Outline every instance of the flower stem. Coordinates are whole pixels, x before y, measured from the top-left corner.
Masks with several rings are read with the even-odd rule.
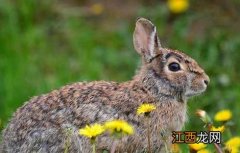
[[[95,153],[96,153],[96,145],[95,141],[92,145],[92,150],[93,148],[92,152]]]
[[[96,137],[92,137],[90,141],[92,145],[92,153],[96,153]]]
[[[148,125],[147,130],[147,134],[148,148],[148,153],[151,153],[151,148],[150,135],[150,120],[147,116],[146,118],[148,123],[147,127]]]
[[[166,153],[169,153],[168,147],[166,143],[167,142],[164,142],[165,150]]]
[[[66,129],[65,133],[66,131],[66,140],[64,149],[64,153],[68,153],[69,151],[70,143],[71,139],[70,141],[71,131],[72,133],[71,129]]]
[[[118,140],[114,140],[113,145],[112,145],[110,153],[114,153],[116,149],[117,141]]]
[[[226,130],[228,137],[231,138],[232,136],[232,134],[228,126],[226,129]]]
[[[215,150],[216,148],[217,153],[223,153],[222,149],[221,148],[217,143],[213,143]]]
[[[220,144],[214,143],[213,144],[215,149],[217,153],[223,153],[222,148],[218,145]],[[208,131],[211,131],[211,129],[213,125],[210,123],[207,124]]]

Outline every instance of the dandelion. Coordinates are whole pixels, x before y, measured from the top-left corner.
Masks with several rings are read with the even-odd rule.
[[[202,149],[198,151],[196,152],[198,153],[211,153],[211,151],[207,149]]]
[[[227,151],[230,153],[239,153],[240,150],[237,148],[231,148],[231,149]]]
[[[109,129],[112,135],[115,131],[115,133],[120,133],[130,135],[134,133],[134,130],[132,126],[125,121],[123,120],[112,120],[114,121],[109,121],[105,123],[105,127],[108,131]]]
[[[89,125],[91,126],[86,125],[86,127],[79,130],[79,134],[88,138],[90,138],[93,150],[93,153],[96,153],[96,137],[102,134],[105,130],[103,126],[99,124],[95,123],[97,124]]]
[[[212,126],[210,130],[211,131],[216,131],[223,132],[225,130],[225,126],[216,127]]]
[[[236,152],[238,152],[240,147],[240,137],[234,137],[232,138],[225,143],[225,145],[227,150],[231,151],[231,153]]]
[[[112,120],[114,121],[109,121],[104,124],[105,128],[110,131],[111,135],[113,135],[115,139],[111,149],[111,153],[114,152],[115,152],[117,141],[117,139],[123,138],[121,137],[125,134],[126,135],[130,135],[134,133],[134,130],[132,126],[125,121],[123,120]]]
[[[151,112],[156,109],[156,106],[152,104],[143,104],[139,106],[137,110],[137,115],[145,114],[143,115],[146,117],[146,121],[148,125],[147,130],[147,134],[148,148],[148,152],[151,152],[151,148],[150,137],[150,121],[149,116],[150,112]]]
[[[95,3],[97,4],[93,4],[91,7],[91,10],[93,14],[98,15],[99,15],[103,12],[104,8],[102,4],[100,3]]]
[[[167,5],[170,11],[174,13],[182,13],[186,11],[188,9],[189,5],[189,1],[187,0],[168,0],[167,3]]]
[[[232,112],[230,110],[224,109],[226,110],[222,110],[218,112],[217,112],[214,118],[215,121],[227,121],[231,119],[232,117]]]
[[[101,134],[105,131],[103,126],[99,124],[95,124],[88,126],[87,124],[86,127],[82,129],[79,130],[79,134],[92,139],[93,138],[94,138]]]
[[[178,144],[173,144],[172,143],[171,148],[172,153],[180,153],[180,148]]]
[[[199,109],[196,111],[196,115],[202,118],[205,118],[207,113],[206,112],[206,111]]]
[[[196,111],[196,114],[199,118],[200,116],[200,118],[203,122],[207,124],[211,122],[211,119],[210,118],[206,112],[206,111],[199,109]]]
[[[152,111],[156,109],[156,108],[157,107],[152,104],[143,104],[139,106],[137,110],[137,115],[138,115],[142,114],[147,115]]]
[[[192,143],[194,144],[189,144],[189,147],[194,150],[197,151],[198,151],[206,147],[206,144],[202,143]]]

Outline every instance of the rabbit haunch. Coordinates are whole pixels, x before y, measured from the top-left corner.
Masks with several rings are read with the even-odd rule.
[[[29,152],[63,152],[67,138],[66,129],[71,129],[69,152],[91,152],[91,148],[89,140],[78,135],[78,129],[88,124],[95,123],[102,123],[109,120],[116,119],[124,119],[134,126],[135,130],[135,134],[124,138],[117,146],[117,150],[121,152],[142,152],[147,149],[146,131],[147,127],[142,116],[136,116],[136,108],[143,103],[152,103],[158,108],[150,114],[151,126],[151,141],[153,152],[159,152],[164,151],[163,146],[164,142],[171,143],[171,131],[177,130],[181,130],[186,120],[186,104],[188,98],[200,94],[206,90],[209,80],[203,69],[190,57],[178,51],[164,48],[160,45],[155,26],[148,20],[141,18],[137,20],[135,30],[133,36],[134,46],[136,50],[142,57],[142,65],[139,71],[131,81],[121,83],[100,81],[87,83],[76,83],[62,87],[47,94],[36,97],[25,103],[25,105],[18,109],[3,133],[2,146],[2,153]],[[98,138],[98,150],[110,150],[113,143],[112,140],[108,135],[104,134]]]

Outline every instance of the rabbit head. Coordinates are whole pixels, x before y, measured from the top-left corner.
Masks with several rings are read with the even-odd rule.
[[[209,78],[204,71],[198,64],[196,61],[180,51],[168,49],[161,46],[160,41],[157,34],[156,27],[148,20],[143,18],[137,19],[135,30],[133,36],[134,45],[135,49],[142,57],[142,62],[143,64],[139,73],[143,83],[146,88],[155,96],[161,97],[164,96],[175,98],[185,101],[188,98],[200,94],[205,91],[209,82]]]

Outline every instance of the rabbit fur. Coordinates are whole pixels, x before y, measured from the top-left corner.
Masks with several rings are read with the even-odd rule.
[[[171,142],[171,132],[181,130],[187,119],[187,102],[188,98],[201,94],[205,91],[209,82],[209,78],[196,61],[183,53],[179,51],[165,48],[162,47],[158,38],[156,28],[151,21],[143,18],[139,18],[136,23],[133,39],[135,50],[142,56],[142,64],[138,73],[129,81],[121,83],[100,81],[85,83],[87,82],[80,82],[65,86],[58,90],[32,98],[16,111],[3,133],[1,148],[1,153],[28,153],[32,152],[43,153],[59,153],[64,151],[68,146],[68,152],[75,153],[85,153],[92,152],[91,145],[88,139],[83,137],[78,134],[78,130],[88,124],[99,123],[115,119],[122,119],[127,121],[136,129],[134,134],[123,138],[116,146],[116,151],[121,152],[145,152],[147,149],[147,126],[143,116],[136,115],[136,110],[142,103],[150,103],[155,105],[157,109],[150,113],[150,126],[151,146],[152,152],[165,152],[164,145],[170,146]],[[98,136],[97,152],[101,152],[101,150],[110,150],[113,143],[112,139],[106,134]]]

